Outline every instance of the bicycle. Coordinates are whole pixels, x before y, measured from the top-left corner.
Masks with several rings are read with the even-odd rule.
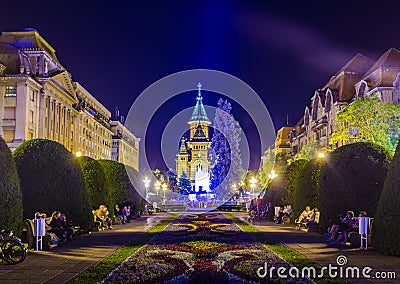
[[[23,262],[25,259],[27,254],[27,250],[20,240],[20,239],[14,236],[12,230],[1,230],[0,235],[0,258],[10,264],[17,264]]]

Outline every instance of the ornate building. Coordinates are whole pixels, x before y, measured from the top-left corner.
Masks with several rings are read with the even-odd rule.
[[[290,137],[291,152],[294,156],[305,146],[317,141],[321,147],[330,148],[329,142],[332,134],[336,129],[336,115],[343,104],[350,103],[354,100],[365,96],[376,95],[384,102],[393,103],[398,103],[400,96],[400,51],[394,48],[391,48],[375,62],[364,55],[358,54],[347,63],[320,89],[316,90],[311,99],[310,105],[305,108],[304,115],[297,123],[291,132]],[[334,148],[342,145],[334,145]]]
[[[2,32],[0,38],[0,133],[12,151],[25,141],[37,138],[49,139],[60,143],[73,153],[87,156],[97,159],[111,159],[112,137],[113,133],[110,124],[110,112],[88,91],[80,84],[73,81],[70,73],[59,61],[52,46],[42,38],[35,29],[24,29],[23,31],[13,32]]]
[[[201,90],[202,84],[197,84],[198,90],[197,102],[188,123],[190,127],[190,136],[188,141],[184,138],[182,138],[176,160],[176,171],[179,179],[184,172],[185,174],[191,182],[194,182],[196,177],[200,173],[207,174],[207,183],[208,181],[208,174],[210,167],[210,163],[208,153],[211,143],[209,136],[209,130],[208,128],[211,123],[206,113],[202,100]]]

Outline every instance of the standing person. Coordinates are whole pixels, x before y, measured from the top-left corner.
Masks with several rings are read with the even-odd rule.
[[[261,195],[258,195],[257,199],[256,199],[257,215],[260,216],[261,214],[262,200]]]

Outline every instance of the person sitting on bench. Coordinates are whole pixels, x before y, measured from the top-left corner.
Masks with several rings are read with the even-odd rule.
[[[313,221],[314,217],[314,212],[315,211],[311,210],[310,206],[306,206],[304,211],[303,211],[299,217],[296,221],[296,230],[300,230],[302,224],[306,225],[310,222]]]

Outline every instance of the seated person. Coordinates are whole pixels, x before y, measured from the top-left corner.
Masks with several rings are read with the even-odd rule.
[[[306,224],[312,221],[313,221],[315,215],[313,210],[311,210],[310,206],[306,206],[304,211],[303,211],[299,217],[296,221],[296,229],[299,230],[300,230],[301,224]]]
[[[291,217],[292,213],[292,206],[290,205],[288,205],[284,207],[283,213],[284,217]]]
[[[51,216],[49,222],[49,226],[52,228],[48,231],[55,234],[61,241],[61,242],[65,242],[69,237],[68,233],[67,232],[63,226],[63,223],[61,219],[60,221],[61,213],[58,211],[54,211]]]
[[[331,221],[331,227],[328,228],[328,233],[329,239],[326,241],[329,243],[335,241],[337,234],[339,230],[339,226],[344,218],[344,215],[342,214],[336,214],[331,218],[330,223]]]
[[[279,210],[275,216],[275,222],[276,224],[280,224],[282,223],[282,219],[284,215],[284,207],[282,206],[280,206]]]
[[[114,217],[116,218],[120,218],[121,223],[124,224],[125,224],[126,220],[126,216],[123,214],[123,210],[121,208],[120,210],[119,204],[115,204],[114,207]]]
[[[339,226],[338,233],[339,231],[339,234],[337,238],[333,243],[336,244],[340,244],[345,245],[348,240],[348,234],[352,231],[354,230],[355,226],[354,212],[352,211],[348,211],[346,214],[345,218],[344,218]]]
[[[131,218],[131,206],[129,205],[125,206],[124,207],[122,210],[122,213],[125,218],[126,222],[129,223]]]
[[[107,224],[107,228],[110,230],[113,229],[111,225],[111,220],[109,217],[109,213],[106,206],[104,205],[100,205],[98,209],[95,211],[95,215],[96,221],[99,221],[103,230],[105,228],[105,224]]]

